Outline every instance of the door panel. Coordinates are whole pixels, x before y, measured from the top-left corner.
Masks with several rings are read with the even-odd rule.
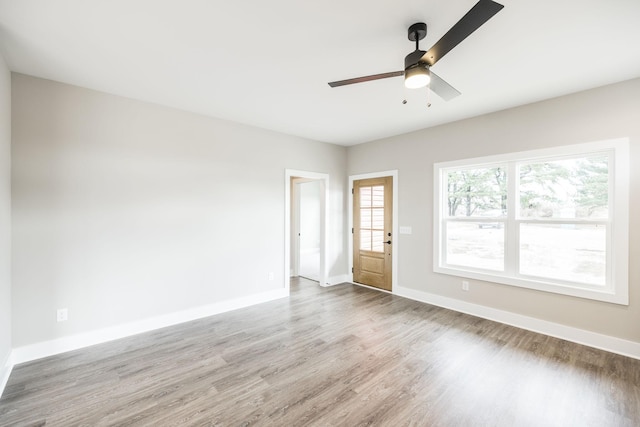
[[[299,228],[298,235],[299,239],[298,246],[299,252],[298,275],[315,281],[319,281],[320,261],[320,193],[321,189],[320,185],[320,181],[305,182],[297,183],[297,190],[299,205],[299,212],[298,216]]]
[[[376,274],[384,274],[384,259],[380,258],[376,258],[364,256],[361,256],[361,270],[367,271]]]
[[[353,281],[387,290],[392,290],[391,276],[392,242],[392,177],[383,177],[354,181],[353,195],[354,199],[353,238]]]

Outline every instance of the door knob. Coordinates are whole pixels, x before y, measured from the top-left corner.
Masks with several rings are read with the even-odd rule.
[[[391,244],[392,243],[391,240],[389,240],[387,241],[382,243]]]

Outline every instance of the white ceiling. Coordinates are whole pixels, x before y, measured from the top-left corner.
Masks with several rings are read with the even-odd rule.
[[[12,71],[76,85],[313,139],[344,145],[351,145],[415,130],[628,79],[640,76],[640,0],[498,0],[505,8],[435,65],[433,71],[463,93],[447,103],[432,94],[432,107],[426,108],[427,90],[405,90],[401,77],[331,89],[326,82],[403,69],[403,57],[415,48],[406,35],[407,27],[417,21],[427,22],[429,29],[420,47],[425,51],[473,6],[477,0],[333,0],[311,1],[285,0],[0,0],[0,50]]]

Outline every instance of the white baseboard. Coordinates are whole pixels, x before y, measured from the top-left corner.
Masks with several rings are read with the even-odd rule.
[[[349,276],[346,274],[343,275],[331,276],[327,278],[327,283],[322,286],[328,287],[326,286],[334,286],[349,281]]]
[[[631,341],[539,319],[467,302],[422,291],[401,287],[394,287],[394,294],[407,298],[479,317],[569,341],[599,349],[640,360],[640,343]]]
[[[15,365],[33,360],[106,342],[157,329],[206,317],[282,298],[289,296],[288,289],[283,288],[262,293],[216,303],[125,324],[37,343],[14,348],[12,354],[11,362]]]
[[[12,370],[13,366],[12,353],[10,353],[6,356],[6,360],[0,363],[0,396],[1,398],[6,386]]]

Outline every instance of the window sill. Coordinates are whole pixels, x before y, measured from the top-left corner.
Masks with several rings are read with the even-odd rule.
[[[515,277],[468,269],[461,267],[454,267],[450,266],[442,267],[434,267],[434,272],[437,273],[494,283],[564,295],[594,300],[623,305],[629,305],[628,292],[620,291],[616,293],[614,287],[601,287],[576,284],[574,285],[549,282],[526,277]]]

